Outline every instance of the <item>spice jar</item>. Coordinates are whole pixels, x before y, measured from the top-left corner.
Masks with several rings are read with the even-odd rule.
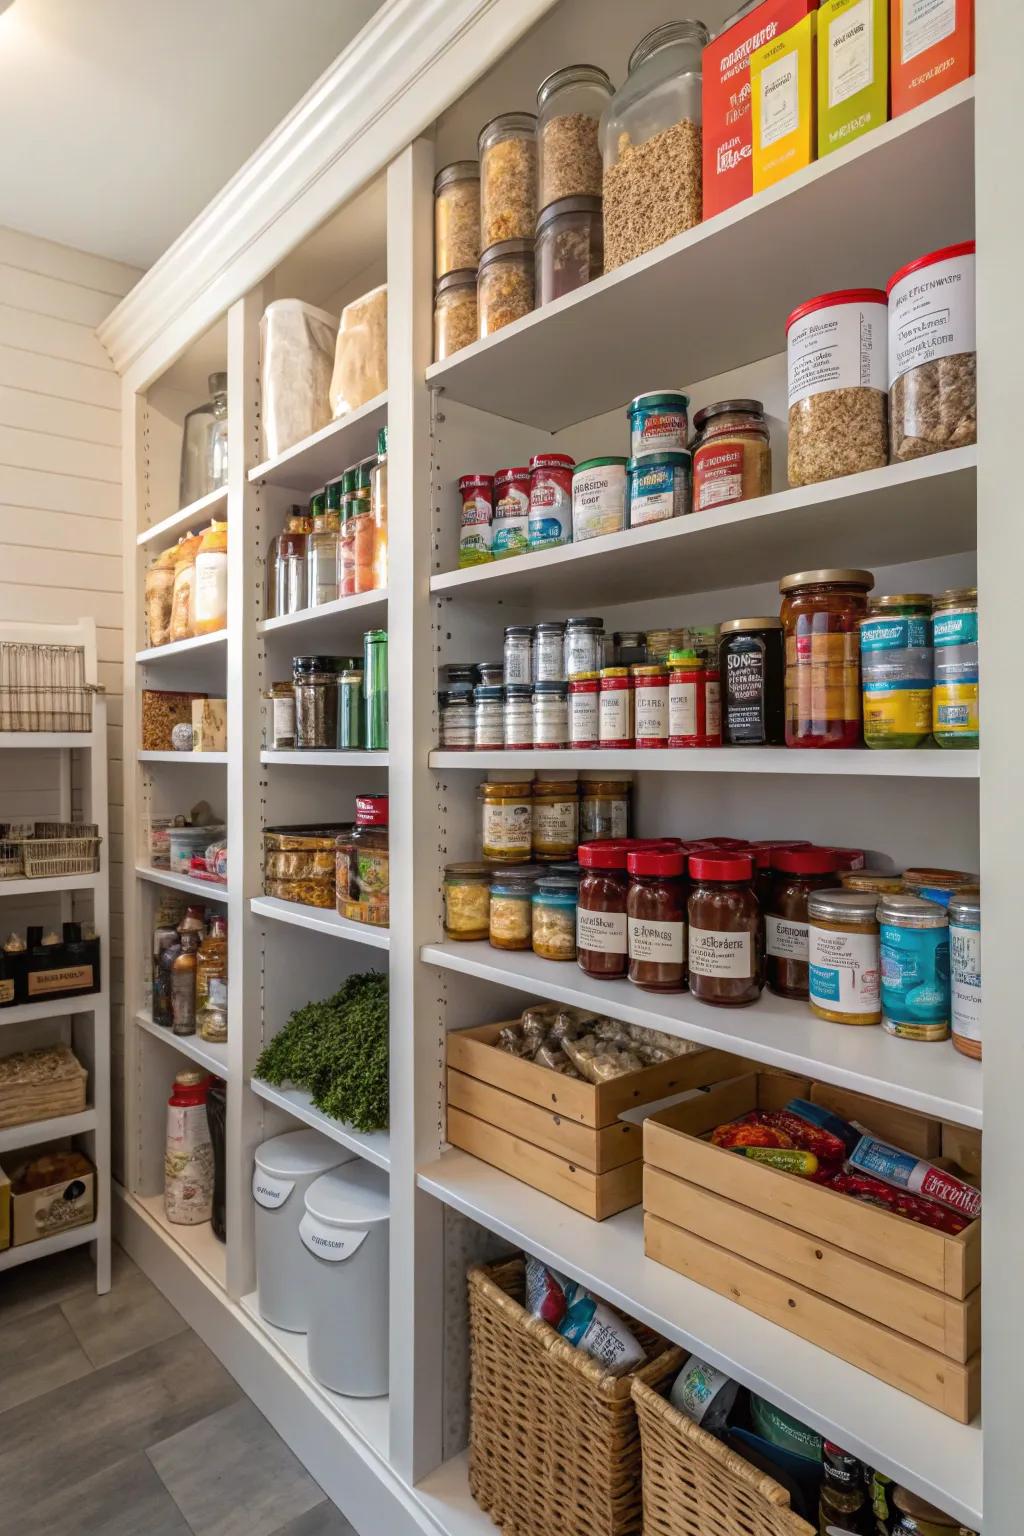
[[[313,532],[308,536],[307,557],[307,578],[309,606],[316,606],[335,601],[340,594],[340,565],[339,552],[340,530],[340,513],[328,514],[325,510],[315,518]]]
[[[568,685],[568,744],[571,749],[592,749],[598,747],[599,725],[599,693],[600,681],[597,672],[577,675]]]
[[[529,750],[533,748],[533,687],[528,684],[508,684],[504,690],[504,746],[506,750]]]
[[[353,519],[358,507],[358,498],[356,493],[357,465],[345,470],[342,480],[341,526],[339,536],[339,596],[355,595],[355,530]]]
[[[675,749],[697,747],[703,743],[706,733],[706,675],[704,666],[692,651],[672,651],[669,658],[668,689],[668,746]]]
[[[868,616],[859,621],[864,737],[866,746],[879,749],[915,749],[931,740],[933,663],[931,636],[932,597],[927,594],[900,594],[881,597],[870,602]]]
[[[975,290],[975,244],[973,240],[944,248],[909,263],[895,274],[888,285],[889,408],[892,458],[898,462],[977,442]]]
[[[914,895],[885,895],[878,903],[882,1015],[883,1026],[890,1034],[915,1041],[943,1041],[950,1036],[950,955],[947,909]]]
[[[499,661],[482,661],[477,664],[477,672],[481,683],[490,687],[502,686],[504,681],[504,663]]]
[[[762,402],[752,399],[737,399],[719,402],[705,407],[695,413],[694,422],[692,511],[699,512],[736,502],[770,494],[772,471],[770,436]]]
[[[575,858],[579,839],[579,808],[578,785],[575,779],[565,781],[545,779],[536,779],[533,785],[532,812],[532,855],[538,862],[551,863]]]
[[[536,116],[526,112],[508,112],[493,118],[479,131],[478,148],[481,181],[480,226],[481,249],[485,253],[496,244],[513,240],[534,240],[537,211],[537,181]]]
[[[480,168],[477,160],[462,160],[450,164],[439,171],[434,180],[435,275],[438,280],[456,270],[476,269],[480,255]]]
[[[695,999],[717,1006],[745,1006],[757,1001],[763,984],[763,948],[761,911],[753,888],[754,862],[747,854],[709,851],[689,856],[689,873],[692,884],[687,906],[689,974],[690,989]]]
[[[533,683],[566,682],[566,667],[565,644],[566,624],[560,621],[544,621],[535,626],[533,648]]]
[[[868,571],[852,569],[827,569],[797,573],[783,578],[778,587],[782,595],[781,617],[785,638],[786,745],[790,747],[850,748],[859,744],[861,732],[861,703],[858,630],[875,577]]]
[[[502,687],[479,684],[474,688],[474,746],[476,750],[490,750],[504,748],[504,691]]]
[[[495,863],[520,864],[530,861],[532,833],[532,804],[531,783],[528,779],[522,782],[484,782],[479,786],[478,797],[481,803],[481,845],[484,858]]]
[[[669,674],[664,662],[635,666],[631,669],[634,688],[634,720],[635,744],[637,749],[667,748],[669,733]]]
[[[728,620],[720,627],[719,668],[724,690],[721,726],[722,741],[725,746],[753,746],[782,745],[785,739],[784,662],[782,623],[777,617],[762,616]]]
[[[472,269],[462,269],[448,273],[436,283],[434,301],[434,361],[443,361],[478,339],[479,332],[477,270],[475,265]]]
[[[629,667],[605,667],[600,674],[599,711],[599,743],[602,748],[613,749],[630,749],[634,747],[634,697],[633,680]]]
[[[565,66],[547,77],[537,90],[537,120],[539,207],[545,211],[555,201],[587,195],[599,200],[602,193],[603,169],[599,138],[599,121],[614,92],[608,75],[596,66],[582,64]]]
[[[611,777],[595,778],[580,779],[580,842],[628,838],[631,830],[631,780]]]
[[[808,900],[814,890],[835,888],[836,860],[832,849],[806,846],[791,848],[777,848],[771,855],[772,882],[765,917],[765,961],[767,985],[771,991],[782,997],[806,1000],[809,994]]]
[[[612,270],[702,221],[701,67],[703,50],[710,38],[700,21],[675,21],[655,28],[638,43],[629,60],[627,78],[603,113],[600,133],[604,171],[603,187],[606,234],[606,270]]]
[[[484,252],[478,269],[477,292],[479,334],[481,338],[491,335],[532,311],[534,307],[534,246],[532,240],[510,239],[493,246]]]
[[[597,841],[580,845],[577,856],[581,867],[577,912],[577,957],[580,968],[589,975],[613,980],[626,976],[629,967],[628,950],[627,901],[629,886],[626,863],[632,844],[624,839]]]
[[[575,461],[570,455],[555,453],[533,455],[530,461],[530,502],[528,524],[528,543],[531,551],[559,547],[572,541],[572,473]]]
[[[557,750],[568,747],[568,716],[567,685],[563,682],[538,682],[533,689],[533,748],[538,749]]]
[[[351,835],[338,837],[336,848],[336,909],[340,915],[352,921],[386,928],[389,922],[389,804],[387,795],[356,796],[356,820]]]
[[[800,486],[885,466],[888,462],[886,296],[880,289],[852,289],[820,296],[794,309],[787,322],[788,380],[788,475],[790,486]]]
[[[809,1005],[813,1014],[832,1023],[851,1025],[878,1025],[881,1021],[879,929],[876,913],[877,901],[873,894],[843,889],[828,889],[808,895]]]
[[[686,990],[686,924],[687,888],[685,878],[687,855],[681,850],[641,848],[628,852],[626,861],[629,880],[627,901],[628,979],[643,990],[660,993],[672,993]]]
[[[445,937],[455,941],[474,941],[487,939],[489,935],[490,888],[492,867],[480,861],[451,863],[445,866],[443,888]]]
[[[954,1047],[963,1054],[978,1060],[982,1059],[982,987],[980,951],[981,945],[981,913],[980,896],[959,894],[951,897],[948,908],[950,953],[951,1022]]]
[[[494,871],[490,881],[489,937],[492,947],[512,951],[527,951],[531,949],[532,937],[532,897],[539,870],[536,866],[524,866],[504,871]]]
[[[330,750],[338,748],[338,724],[339,682],[336,668],[337,658],[330,656],[300,656],[293,658],[293,675],[295,702],[295,745],[297,749]]]
[[[566,196],[545,208],[539,217],[535,244],[537,301],[539,307],[578,289],[603,274],[603,225],[601,196]]]
[[[535,885],[532,900],[532,947],[534,952],[545,959],[563,961],[576,960],[576,929],[577,881],[567,875],[546,874],[539,877]]]
[[[278,536],[277,612],[281,615],[294,613],[303,610],[307,605],[307,559],[308,535],[292,526],[295,520],[291,519],[287,529]]]
[[[452,685],[439,695],[441,747],[446,750],[459,751],[473,750],[475,745],[475,709],[473,697],[473,686],[469,684]]]
[[[270,690],[265,696],[271,707],[271,746],[273,750],[290,750],[296,747],[296,716],[294,683],[290,681],[280,681],[272,684]]]
[[[601,666],[601,639],[603,632],[603,619],[596,617],[575,617],[568,620],[565,627],[564,675],[570,682],[577,676],[597,673]]]
[[[948,589],[935,599],[932,629],[934,652],[933,728],[935,740],[940,747],[959,749],[977,749],[979,740],[979,698],[977,588]]]
[[[506,626],[504,633],[503,666],[503,681],[506,687],[510,685],[530,685],[533,680],[533,626],[522,624]]]

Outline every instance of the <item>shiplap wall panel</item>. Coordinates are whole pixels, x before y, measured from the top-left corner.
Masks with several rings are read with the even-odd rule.
[[[0,344],[0,384],[45,397],[55,397],[64,401],[79,402],[120,412],[120,382],[116,375],[109,374],[98,368]]]

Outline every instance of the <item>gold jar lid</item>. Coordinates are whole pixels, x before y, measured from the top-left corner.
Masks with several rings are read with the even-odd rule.
[[[853,568],[826,568],[795,573],[781,579],[779,583],[779,593],[786,593],[798,588],[817,585],[847,585],[861,588],[866,591],[874,587],[874,574],[866,570]]]
[[[781,621],[778,617],[770,616],[753,617],[733,619],[722,623],[719,627],[720,635],[751,630],[779,630],[783,627]]]
[[[948,589],[934,598],[934,605],[936,609],[949,607],[970,606],[977,604],[977,587],[966,587],[959,589]]]

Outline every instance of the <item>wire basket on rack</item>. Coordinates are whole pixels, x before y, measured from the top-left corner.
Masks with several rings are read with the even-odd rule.
[[[92,687],[85,679],[85,651],[83,646],[0,641],[0,732],[90,732],[92,725]]]
[[[31,879],[86,874],[98,872],[100,865],[99,851],[101,839],[97,836],[77,835],[73,837],[34,837],[21,843],[22,866],[24,877]]]
[[[22,864],[21,841],[5,839],[0,839],[0,880],[9,880],[22,878]]]

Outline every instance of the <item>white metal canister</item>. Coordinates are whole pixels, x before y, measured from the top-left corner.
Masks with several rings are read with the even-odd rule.
[[[308,1363],[311,1375],[330,1390],[356,1397],[378,1397],[388,1392],[389,1267],[389,1180],[384,1170],[358,1159],[317,1179],[306,1192],[304,1213],[299,1230],[304,1249],[303,1285],[309,1302]]]
[[[294,1332],[305,1332],[308,1326],[308,1299],[303,1283],[304,1253],[298,1232],[305,1208],[305,1195],[311,1184],[325,1173],[356,1156],[311,1128],[278,1135],[255,1150],[252,1192],[255,1205],[255,1242],[259,1312],[270,1324]]]

